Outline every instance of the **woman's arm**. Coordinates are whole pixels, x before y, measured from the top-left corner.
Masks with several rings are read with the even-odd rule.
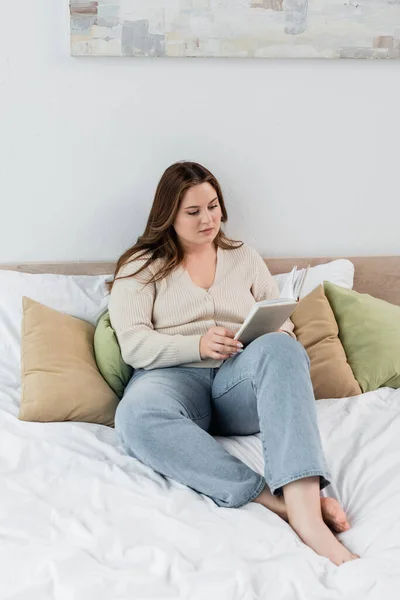
[[[251,291],[256,301],[275,299],[279,298],[279,287],[276,281],[270,272],[262,257],[254,249],[253,253],[253,257],[255,274],[252,286]],[[287,319],[280,329],[279,331],[285,332],[295,339],[297,339],[293,331],[294,329],[294,325],[290,319]]]
[[[201,335],[171,335],[161,334],[155,331],[151,320],[155,295],[155,284],[149,284],[145,285],[135,277],[130,277],[125,279],[117,279],[112,288],[108,309],[112,326],[115,331],[121,350],[122,359],[134,368],[152,369],[173,366],[186,363],[201,361],[200,350],[200,341]],[[120,275],[126,275],[139,269],[145,261],[134,261],[134,269],[131,264],[127,268],[120,270]],[[137,277],[149,276],[150,272],[145,270]]]

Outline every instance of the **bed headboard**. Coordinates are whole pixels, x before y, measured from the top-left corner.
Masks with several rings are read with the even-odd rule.
[[[348,258],[355,266],[355,272],[354,289],[361,293],[366,293],[400,306],[400,256],[366,256],[364,257],[336,257],[290,258],[264,258],[272,274],[289,272],[295,264],[300,268],[304,268],[309,264],[313,266],[331,261],[340,258]],[[0,265],[0,269],[14,270],[31,273],[46,273],[86,275],[113,274],[115,262],[75,262],[73,263],[33,263],[7,264]]]

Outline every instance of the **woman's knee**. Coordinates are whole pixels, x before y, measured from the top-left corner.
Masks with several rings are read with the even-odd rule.
[[[286,360],[292,357],[293,361],[305,360],[309,367],[310,363],[308,355],[302,344],[286,333],[278,332],[274,332],[260,336],[249,345],[248,349],[252,348],[258,357],[272,357],[278,361],[284,357]]]
[[[184,413],[179,403],[175,401],[167,395],[163,393],[159,386],[150,384],[143,385],[139,382],[131,387],[127,395],[124,395],[117,408],[115,419],[115,430],[118,436],[124,445],[134,446],[134,445],[150,443],[152,438],[158,435],[157,431],[160,420],[170,418]]]

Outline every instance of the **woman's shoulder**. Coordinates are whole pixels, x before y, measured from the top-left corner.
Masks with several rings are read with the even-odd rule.
[[[262,260],[260,253],[253,247],[243,242],[240,246],[234,247],[232,249],[226,250],[226,254],[231,256],[233,260],[237,261],[237,260],[253,263],[256,261]]]
[[[157,270],[157,264],[158,259],[148,261],[152,258],[152,254],[148,252],[148,253],[139,255],[139,257],[135,257],[121,266],[116,275],[117,278],[129,278],[124,281],[135,280],[140,283],[144,283],[153,277]],[[139,271],[140,269],[140,273],[136,273]]]

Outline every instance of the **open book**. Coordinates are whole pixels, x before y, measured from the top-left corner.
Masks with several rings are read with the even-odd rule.
[[[292,270],[289,274],[287,279],[280,293],[280,299],[293,299],[297,301],[299,300],[310,266],[309,264],[299,276],[297,266],[294,266]]]
[[[261,301],[256,303],[249,312],[244,322],[233,338],[245,344],[249,343],[258,337],[267,333],[273,332],[278,330],[290,316],[296,307],[308,272],[310,265],[304,271],[300,277],[297,277],[297,265],[292,269],[282,289],[278,299]]]

